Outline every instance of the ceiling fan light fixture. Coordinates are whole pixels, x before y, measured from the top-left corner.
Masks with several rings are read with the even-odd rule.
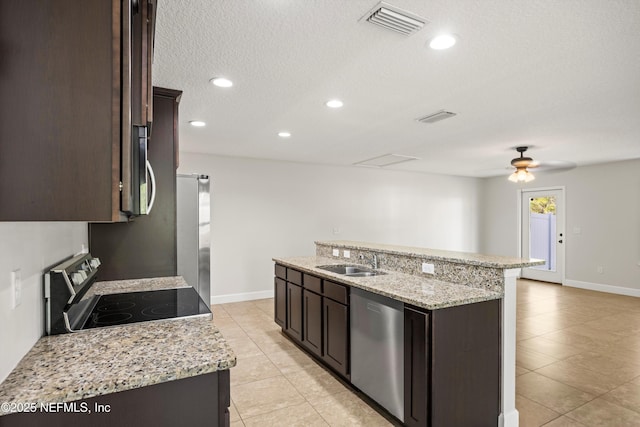
[[[523,182],[527,183],[534,180],[535,176],[525,168],[522,168],[517,170],[510,175],[508,179],[512,182]]]

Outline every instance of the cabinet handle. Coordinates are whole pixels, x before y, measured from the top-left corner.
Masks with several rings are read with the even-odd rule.
[[[146,167],[150,177],[151,185],[151,195],[149,203],[147,210],[147,214],[150,214],[154,204],[156,196],[157,191],[156,186],[156,182],[154,173],[151,165],[149,161],[147,159],[146,163]]]

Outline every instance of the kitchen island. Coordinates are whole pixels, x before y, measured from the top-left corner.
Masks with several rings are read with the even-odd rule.
[[[183,318],[91,329],[75,333],[42,337],[0,386],[0,426],[57,425],[210,425],[218,419],[218,425],[228,425],[229,387],[229,371],[236,363],[235,355],[211,318]],[[187,286],[181,277],[108,282],[96,282],[85,298],[93,294],[108,294],[183,287]]]
[[[387,397],[372,397],[391,413],[404,420],[405,425],[451,426],[456,425],[517,425],[518,414],[515,408],[515,277],[521,267],[540,265],[541,261],[346,241],[316,242],[316,256],[275,258],[275,320],[292,340],[346,380],[359,387],[351,377],[352,369],[362,362],[363,357],[354,358],[350,347],[355,343],[352,323],[354,319],[353,295],[365,292],[376,298],[384,297],[403,304],[404,309],[403,350],[398,357],[405,362],[399,376],[403,376],[404,384],[399,380],[405,411],[400,416],[381,401]],[[322,267],[347,264],[374,267],[375,276],[366,274],[351,276],[332,272]],[[373,335],[370,341],[378,341],[383,328],[377,327],[365,332]]]

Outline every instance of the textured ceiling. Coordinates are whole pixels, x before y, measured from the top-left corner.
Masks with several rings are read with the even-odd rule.
[[[504,173],[517,145],[534,146],[527,154],[540,161],[563,160],[586,164],[640,158],[640,0],[388,0],[391,4],[427,18],[431,22],[409,38],[358,20],[379,1],[375,0],[160,0],[158,7],[154,68],[154,85],[184,90],[180,110],[180,147],[182,151],[327,164],[346,165],[389,153],[421,158],[387,168],[469,176],[489,176]],[[430,38],[444,31],[458,34],[458,43],[447,51],[434,51],[425,46]],[[442,109],[458,113],[455,117],[431,124],[417,123],[415,119]],[[235,82],[231,89],[219,89],[208,82],[214,76],[226,76]],[[344,100],[344,107],[334,111],[323,104],[332,97]],[[205,120],[208,126],[198,129],[187,124],[191,120]],[[276,134],[283,129],[293,134],[285,140]]]

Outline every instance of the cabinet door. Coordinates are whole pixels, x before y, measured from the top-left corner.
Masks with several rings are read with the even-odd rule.
[[[287,319],[285,331],[293,338],[297,339],[298,341],[302,341],[302,288],[292,283],[287,283]]]
[[[322,355],[322,331],[323,327],[322,320],[322,296],[303,288],[303,345],[312,352],[321,357]]]
[[[120,4],[119,0],[82,2],[71,0],[40,1],[30,0],[1,0],[0,5],[0,39],[2,43],[0,89],[0,198],[0,221],[113,221],[119,219],[120,145],[120,38]]]
[[[349,373],[349,334],[348,307],[327,298],[323,298],[324,325],[323,326],[324,338],[323,342],[324,346],[324,351],[323,360],[337,371],[337,372],[346,377]]]
[[[404,422],[406,426],[428,426],[429,395],[428,378],[429,354],[428,347],[429,319],[429,314],[405,307],[404,316],[404,409]]]
[[[281,279],[276,277],[274,280],[274,318],[275,322],[283,328],[286,328],[286,282]]]

